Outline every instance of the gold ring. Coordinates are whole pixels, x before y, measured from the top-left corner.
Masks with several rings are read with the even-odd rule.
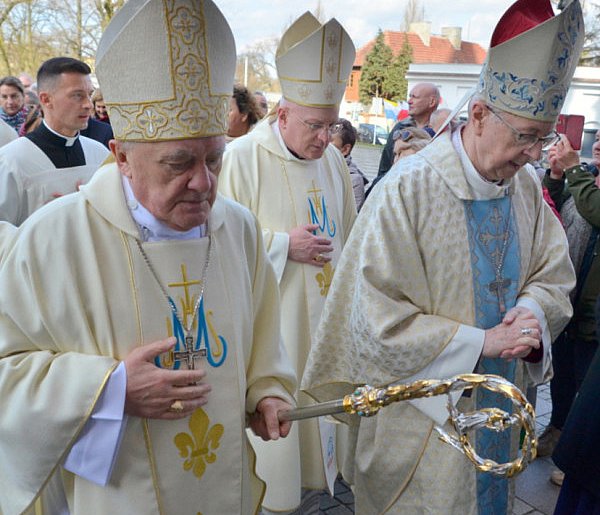
[[[169,410],[173,412],[179,413],[183,412],[184,409],[183,404],[181,400],[177,400],[173,402],[170,407]]]
[[[320,253],[315,256],[314,261],[318,262],[322,262],[324,261],[324,257],[323,254]]]

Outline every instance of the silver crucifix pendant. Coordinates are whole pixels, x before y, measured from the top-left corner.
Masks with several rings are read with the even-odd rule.
[[[506,307],[504,299],[505,296],[511,283],[511,279],[503,279],[502,277],[498,277],[495,281],[493,281],[488,285],[489,291],[497,296],[498,304],[501,316],[503,316],[506,312]]]
[[[173,356],[175,361],[182,362],[186,362],[188,369],[195,369],[195,363],[196,359],[202,358],[206,357],[206,349],[194,349],[194,337],[190,335],[185,336],[184,349],[183,351],[174,351]]]

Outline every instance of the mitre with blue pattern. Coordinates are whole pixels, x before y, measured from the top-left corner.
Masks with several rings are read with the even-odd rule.
[[[232,94],[236,60],[235,44],[232,32],[224,16],[211,0],[130,0],[115,15],[106,29],[99,44],[96,61],[96,73],[105,100],[116,139],[130,141],[164,141],[221,135],[227,132],[229,101]]]
[[[281,38],[276,54],[276,66],[283,97],[288,100],[300,105],[315,107],[337,107],[343,98],[347,82],[355,57],[355,47],[349,35],[338,21],[333,18],[323,25],[310,12],[306,12],[291,25]]]
[[[584,38],[584,24],[581,6],[579,0],[567,2],[561,13],[555,16],[549,0],[518,0],[506,12],[498,23],[491,40],[489,52],[479,78],[478,92],[488,104],[518,116],[544,122],[555,122],[566,98],[567,92],[582,50]]]

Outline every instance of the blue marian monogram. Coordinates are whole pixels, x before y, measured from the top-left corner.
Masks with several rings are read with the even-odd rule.
[[[321,189],[317,188],[313,180],[312,187],[308,192],[309,215],[309,223],[318,225],[320,232],[327,235],[332,238],[336,235],[336,225],[335,220],[329,218],[325,198]],[[316,235],[317,231],[312,231]]]

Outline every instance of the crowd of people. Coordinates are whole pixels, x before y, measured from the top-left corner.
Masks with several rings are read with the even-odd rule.
[[[298,407],[339,399],[363,384],[386,385],[474,372],[500,375],[522,389],[551,380],[554,414],[539,447],[565,474],[556,514],[600,513],[598,453],[600,358],[597,352],[600,284],[600,179],[600,135],[590,164],[583,163],[567,138],[554,131],[583,44],[583,18],[579,0],[567,2],[556,16],[549,1],[517,0],[499,21],[464,123],[456,121],[433,83],[419,83],[409,91],[409,118],[396,123],[382,153],[377,177],[370,183],[351,156],[358,133],[338,112],[356,53],[350,35],[335,18],[323,23],[307,11],[283,32],[274,58],[282,96],[270,107],[264,94],[233,83],[236,63],[234,36],[226,19],[212,0],[129,0],[114,16],[99,43],[94,69],[99,87],[93,87],[91,66],[71,57],[56,57],[43,62],[34,81],[28,74],[0,79],[0,457],[0,514],[52,515],[124,513],[295,514],[317,511],[321,491],[332,490],[340,475],[353,486],[356,514],[511,514],[515,480],[477,472],[470,461],[435,437],[434,424],[452,431],[445,398],[416,399],[387,406],[377,417],[315,417],[291,423],[283,413]],[[517,456],[518,428],[477,434],[473,449],[482,456],[504,464]],[[450,401],[463,412],[496,407],[511,411],[510,403],[494,393],[477,391],[454,395]],[[544,155],[549,165],[541,180],[534,166]]]

